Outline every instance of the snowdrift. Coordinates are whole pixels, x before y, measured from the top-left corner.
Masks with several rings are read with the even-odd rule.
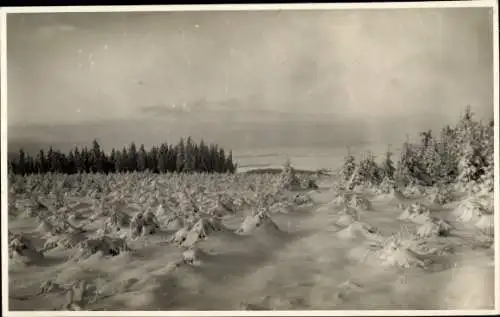
[[[78,258],[85,258],[97,253],[100,252],[105,256],[116,256],[123,252],[131,251],[124,239],[120,238],[111,237],[106,235],[100,235],[102,236],[91,237],[81,242],[78,247],[79,249]]]
[[[470,196],[462,201],[458,206],[453,212],[453,213],[457,218],[458,221],[465,222],[478,222],[483,214],[487,214],[488,212],[477,198],[473,196]]]
[[[229,205],[222,202],[223,201],[217,200],[215,204],[208,212],[209,215],[216,217],[221,218],[225,216],[234,214],[234,212],[233,208],[228,206]]]
[[[347,204],[349,199],[348,195],[342,192],[340,193],[338,193],[334,199],[328,203],[329,206],[336,207],[343,206]]]
[[[116,232],[131,225],[132,219],[131,221],[131,217],[127,214],[121,211],[117,210],[113,210],[110,216],[106,218],[104,225],[105,227],[105,231],[108,232]]]
[[[70,249],[78,247],[81,242],[86,240],[86,236],[81,233],[63,233],[65,234],[53,235],[47,236],[44,246],[43,250],[47,251],[48,250],[57,248]]]
[[[194,245],[199,241],[207,238],[211,235],[215,233],[229,233],[229,231],[220,221],[215,218],[203,217],[198,220],[189,230],[185,228],[181,229],[175,234],[174,239],[175,242],[180,242],[182,246],[190,247]]]
[[[398,219],[411,221],[418,224],[423,224],[427,223],[431,216],[430,215],[430,209],[426,206],[422,204],[418,203],[413,203],[413,204],[406,206],[404,212],[400,215]]]
[[[407,199],[407,198],[399,189],[395,188],[393,188],[390,193],[388,197],[396,201],[406,201]]]
[[[11,263],[19,263],[27,265],[32,264],[36,264],[40,260],[44,258],[43,253],[39,252],[34,246],[30,239],[23,235],[19,233],[13,234],[9,232],[9,257],[13,262]]]
[[[154,234],[156,230],[160,228],[158,221],[154,213],[150,209],[144,213],[139,212],[133,217],[130,223],[130,233],[131,237],[135,237],[143,235],[147,235]]]
[[[293,203],[298,206],[302,206],[306,205],[309,206],[313,204],[313,201],[309,194],[300,193],[298,194],[296,194],[293,199]]]
[[[273,234],[281,232],[281,230],[265,210],[260,210],[252,215],[246,217],[244,221],[236,232],[236,233],[244,235],[254,234],[258,231],[262,231]]]
[[[426,191],[424,186],[416,184],[412,184],[414,185],[409,185],[404,188],[402,194],[407,197],[420,197],[426,194]]]
[[[367,211],[372,210],[372,205],[370,201],[363,196],[355,193],[351,195],[350,199],[348,201],[348,206],[349,206],[353,208],[362,210]]]
[[[426,222],[417,229],[417,236],[422,237],[448,236],[452,228],[450,224],[441,219],[433,218],[429,218]]]
[[[411,243],[403,240],[394,239],[390,239],[383,248],[376,253],[378,257],[381,261],[382,265],[400,267],[404,268],[417,267],[426,267],[426,264],[423,260],[419,259],[419,255],[411,249]]]
[[[393,180],[387,177],[384,177],[381,183],[373,188],[374,193],[378,195],[385,194],[391,194],[396,187],[396,182]]]
[[[186,225],[186,223],[185,218],[182,217],[176,214],[173,214],[171,215],[165,219],[164,223],[164,227],[168,230],[179,230],[185,227]]]
[[[378,238],[377,229],[370,225],[366,223],[355,221],[347,226],[347,227],[338,232],[337,233],[337,237],[341,239],[347,239],[366,238],[371,239]]]
[[[488,214],[484,214],[480,215],[479,220],[475,223],[475,227],[482,231],[483,233],[487,235],[492,236],[494,235],[494,215]]]
[[[367,211],[372,209],[371,202],[362,195],[357,193],[347,193],[341,192],[327,205],[334,207],[346,206],[357,209]]]
[[[182,253],[183,262],[186,264],[195,266],[199,266],[205,261],[208,259],[209,255],[202,250],[194,246],[192,246],[188,248]]]
[[[346,207],[338,214],[338,218],[335,223],[340,226],[347,226],[357,221],[359,221],[359,217],[358,213],[355,209],[347,207]]]
[[[450,190],[446,187],[440,187],[438,188],[433,188],[430,193],[429,196],[429,200],[431,203],[435,203],[440,205],[444,205],[453,201],[453,197]]]

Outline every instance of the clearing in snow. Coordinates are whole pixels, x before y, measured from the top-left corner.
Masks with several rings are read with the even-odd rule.
[[[237,173],[233,175],[99,175],[90,174],[79,177],[52,175],[53,188],[33,188],[29,196],[18,189],[15,181],[11,186],[9,218],[9,304],[11,310],[260,310],[313,309],[492,309],[494,279],[492,193],[469,194],[456,190],[408,188],[380,190],[369,185],[343,189],[337,176],[323,176],[316,179],[317,186],[301,186],[291,176]],[[67,194],[56,203],[46,194],[64,182],[72,185]],[[96,194],[91,187],[107,183],[106,189]],[[34,182],[39,175],[25,176],[23,181]],[[201,184],[199,190],[189,184]],[[136,184],[142,184],[139,193]]]

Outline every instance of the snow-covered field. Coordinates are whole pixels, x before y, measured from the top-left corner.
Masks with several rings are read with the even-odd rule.
[[[341,190],[335,177],[317,179],[318,189],[282,189],[280,175],[238,174],[230,175],[153,175],[149,174],[64,176],[60,175],[18,177],[9,186],[9,310],[180,310],[397,309],[494,309],[493,193],[473,193],[451,187],[438,192],[436,188],[411,187],[386,191],[358,187],[351,191]]]

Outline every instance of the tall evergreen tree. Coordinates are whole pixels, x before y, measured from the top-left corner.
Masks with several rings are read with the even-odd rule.
[[[176,158],[176,170],[177,172],[181,172],[184,171],[185,161],[186,152],[185,147],[184,139],[182,137],[176,148],[177,153]]]
[[[137,171],[139,172],[143,172],[146,170],[147,164],[147,154],[145,148],[143,144],[141,144],[139,148],[139,150],[137,154]]]
[[[134,142],[132,142],[129,147],[128,156],[128,167],[131,172],[136,171],[137,171],[138,156],[137,149],[137,148]]]
[[[394,176],[396,169],[394,166],[394,161],[393,163],[392,157],[393,153],[392,153],[389,148],[386,152],[385,158],[382,165],[382,168],[384,176],[385,177],[391,180],[394,180]]]
[[[121,155],[120,168],[121,166],[121,172],[127,172],[132,171],[130,163],[131,159],[130,160],[129,154],[126,148],[127,147],[123,147]]]
[[[98,173],[99,173],[103,172],[104,166],[103,154],[100,145],[96,139],[95,138],[92,142],[92,147],[89,159],[90,161],[90,168],[91,172]]]

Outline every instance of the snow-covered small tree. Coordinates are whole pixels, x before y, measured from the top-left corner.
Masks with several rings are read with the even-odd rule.
[[[341,176],[344,181],[348,181],[352,176],[356,168],[356,165],[355,158],[350,151],[348,148],[348,152],[344,159],[344,163],[341,170]]]
[[[378,165],[376,164],[374,155],[370,152],[368,152],[364,154],[364,157],[360,161],[358,167],[354,172],[349,182],[349,187],[352,188],[358,185],[378,185],[382,182],[383,175],[382,171]]]
[[[421,163],[425,173],[429,176],[431,182],[427,185],[431,185],[442,180],[442,156],[440,152],[439,145],[433,137],[431,136],[429,140],[427,140],[427,146],[423,148],[421,155]]]
[[[296,186],[300,186],[300,182],[295,173],[295,171],[291,163],[290,159],[287,159],[284,164],[283,167],[280,177],[280,186],[286,189],[291,189]]]
[[[397,181],[403,185],[407,185],[415,182],[418,174],[421,170],[421,167],[419,163],[420,158],[416,152],[412,149],[408,143],[404,143],[403,147],[397,167],[396,171],[396,175]]]
[[[478,163],[478,158],[476,149],[474,149],[473,145],[469,143],[464,146],[461,157],[458,164],[459,173],[458,177],[458,181],[464,184],[474,181],[478,179],[477,175],[479,171],[477,167]]]
[[[385,158],[382,164],[382,170],[384,178],[390,179],[393,180],[396,169],[394,166],[394,161],[393,163],[392,157],[393,153],[388,149],[385,154]]]

